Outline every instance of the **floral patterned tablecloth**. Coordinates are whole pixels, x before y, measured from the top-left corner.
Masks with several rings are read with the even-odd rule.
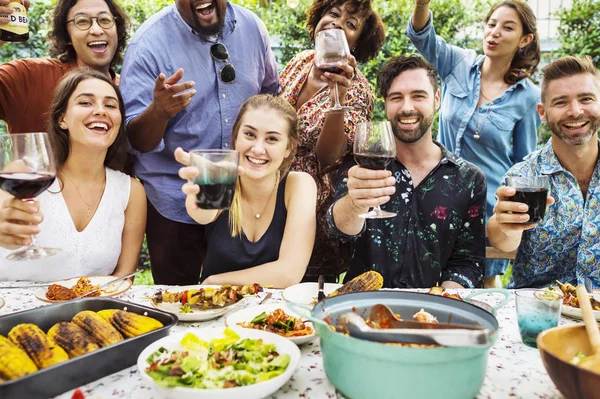
[[[549,399],[562,397],[549,377],[544,368],[538,351],[522,344],[519,334],[513,297],[507,305],[497,311],[497,318],[500,324],[499,338],[490,351],[489,360],[485,382],[477,398],[538,398]],[[325,398],[344,398],[328,380],[324,371],[320,351],[319,339],[301,347],[302,357],[300,364],[291,380],[272,397],[277,399],[300,398],[320,399]],[[158,398],[151,386],[143,382],[136,366],[133,366],[81,387],[86,399],[109,398],[145,399]],[[31,289],[1,289],[0,296],[6,303],[0,310],[0,316],[19,311],[47,305],[34,296]],[[145,297],[154,294],[161,286],[133,286],[130,290],[117,298],[149,306]],[[172,332],[193,328],[224,325],[223,317],[211,321],[188,323],[177,323]],[[253,306],[261,300],[265,293],[261,293],[258,297],[245,299],[244,307]],[[266,290],[274,293],[267,303],[282,301],[280,290]],[[493,294],[486,294],[477,298],[493,305],[497,297]],[[71,398],[72,391],[59,396],[62,399]],[[471,293],[466,290],[458,290],[463,297]],[[0,282],[0,287],[15,284],[10,282]],[[574,322],[563,317],[560,324]]]

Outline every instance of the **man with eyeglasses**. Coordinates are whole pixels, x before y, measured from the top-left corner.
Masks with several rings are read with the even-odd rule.
[[[177,174],[180,166],[174,159],[174,150],[178,147],[188,150],[197,149],[229,149],[232,128],[241,104],[251,96],[261,93],[278,94],[279,82],[276,65],[265,26],[255,14],[226,0],[176,0],[174,5],[166,8],[153,16],[141,26],[129,44],[122,71],[122,90],[126,105],[126,120],[129,140],[135,155],[134,168],[136,174],[144,184],[148,198],[147,240],[154,280],[160,284],[197,284],[205,252],[204,229],[190,218],[185,209],[185,195],[180,191],[181,181]]]
[[[0,66],[0,119],[5,120],[9,133],[17,133],[46,131],[48,114],[55,88],[65,73],[77,67],[89,67],[111,76],[114,81],[118,83],[118,77],[112,68],[122,61],[121,54],[126,44],[126,16],[118,5],[112,0],[58,0],[53,12],[53,28],[49,34],[51,43],[50,52],[54,58],[24,59],[13,60]],[[0,15],[5,7],[10,0],[0,0]],[[29,2],[25,1],[25,6],[29,7]]]

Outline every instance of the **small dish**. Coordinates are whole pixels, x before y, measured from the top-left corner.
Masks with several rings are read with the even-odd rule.
[[[285,371],[277,377],[251,385],[224,389],[208,389],[177,387],[161,387],[145,371],[148,366],[146,359],[153,353],[162,347],[168,350],[175,350],[179,348],[181,340],[185,334],[189,332],[206,341],[223,337],[225,327],[212,328],[207,327],[199,329],[189,329],[156,341],[144,349],[138,357],[137,366],[143,380],[154,388],[161,397],[173,399],[232,399],[237,398],[256,399],[268,397],[280,389],[293,375],[300,361],[301,353],[297,346],[288,340],[275,334],[263,331],[243,328],[231,328],[242,338],[261,339],[266,343],[271,343],[275,345],[279,354],[286,354],[290,355],[290,361]]]
[[[213,309],[202,309],[198,307],[191,306],[191,312],[185,313],[181,311],[181,303],[176,303],[158,302],[151,300],[152,306],[160,310],[168,312],[177,315],[180,321],[207,321],[217,318],[234,309],[237,309],[246,299],[241,299],[240,301],[217,308]],[[168,291],[172,293],[176,293],[192,289],[211,288],[219,288],[222,286],[216,285],[191,285],[169,288]]]
[[[133,282],[130,278],[125,280],[119,281],[114,284],[104,288],[101,291],[100,297],[112,297],[117,296],[127,291],[131,287]],[[89,279],[91,284],[95,286],[106,284],[119,277],[109,275],[107,276],[84,276]],[[48,290],[48,286],[35,288],[34,294],[36,298],[42,301],[50,303],[54,303],[65,302],[60,300],[51,300],[46,297],[46,294]],[[82,276],[61,280],[55,281],[47,284],[57,284],[69,288],[73,287]]]
[[[307,305],[312,306],[317,302],[318,286],[317,282],[309,282],[307,283],[300,283],[286,288],[282,293],[282,297],[287,301]],[[326,296],[342,286],[341,284],[329,283],[324,283],[324,292]]]
[[[285,303],[275,303],[271,304],[267,304],[249,307],[232,313],[225,318],[225,325],[231,328],[237,327],[240,328],[245,328],[236,323],[248,322],[252,321],[257,316],[264,312],[268,314],[278,309],[282,310],[288,315],[302,318],[302,316],[290,310]],[[312,334],[303,336],[293,337],[284,337],[295,343],[297,345],[305,344],[315,339],[317,335],[313,325],[310,321],[304,321],[305,324],[312,329]],[[246,329],[254,330],[255,329],[247,328]]]

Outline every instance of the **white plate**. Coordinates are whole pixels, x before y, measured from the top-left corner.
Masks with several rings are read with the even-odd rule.
[[[180,321],[205,321],[217,318],[234,309],[238,308],[244,301],[244,298],[239,301],[219,308],[205,310],[191,305],[192,313],[184,313],[180,311],[181,305],[178,303],[172,303],[151,301],[152,305],[157,309],[177,315]],[[172,293],[180,292],[191,289],[210,288],[220,288],[220,285],[191,285],[189,286],[174,287],[167,290]]]
[[[133,280],[127,279],[118,282],[101,290],[101,297],[113,297],[122,294],[130,288]],[[92,285],[103,285],[119,277],[110,276],[86,276]],[[34,292],[35,297],[42,301],[52,303],[62,302],[64,301],[50,300],[46,296],[49,287],[38,287]],[[58,284],[68,288],[73,287],[81,277],[73,277],[73,278],[56,281],[48,284]],[[92,295],[90,298],[94,298]]]
[[[225,325],[231,327],[241,327],[236,323],[249,322],[257,316],[264,312],[268,314],[278,309],[282,309],[288,315],[296,317],[302,317],[302,316],[288,309],[285,303],[275,303],[271,304],[267,304],[249,307],[232,313],[225,318]],[[317,336],[315,329],[311,322],[305,320],[305,324],[313,330],[313,333],[309,335],[296,337],[285,337],[297,345],[301,345],[309,342],[315,339]]]
[[[290,362],[284,373],[272,379],[247,386],[222,389],[201,389],[178,387],[165,388],[158,385],[153,380],[145,371],[148,366],[146,359],[153,353],[161,347],[171,351],[180,348],[180,341],[187,332],[191,332],[200,338],[207,341],[223,336],[224,327],[191,329],[166,337],[154,342],[142,351],[138,358],[137,366],[142,378],[149,384],[164,398],[181,399],[200,399],[204,398],[217,399],[233,398],[256,399],[263,398],[271,395],[281,388],[293,375],[300,361],[301,355],[300,351],[295,344],[283,337],[264,331],[241,328],[233,328],[242,338],[261,339],[265,342],[275,344],[279,354],[289,354]]]
[[[567,306],[563,304],[561,312],[563,315],[578,319],[583,320],[581,309],[575,307]],[[593,296],[596,300],[600,301],[600,290],[594,290]],[[596,310],[593,310],[593,313],[597,321],[600,321],[600,311]]]
[[[282,293],[282,297],[287,301],[313,306],[316,302],[318,291],[318,283],[309,282],[307,283],[302,283],[291,286],[285,289]],[[324,283],[324,291],[325,295],[328,295],[343,285],[340,284],[330,283]]]

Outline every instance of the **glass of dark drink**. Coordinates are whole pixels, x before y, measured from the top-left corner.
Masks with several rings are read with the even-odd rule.
[[[383,122],[369,122],[359,123],[356,128],[354,141],[353,152],[354,158],[358,165],[364,168],[376,170],[385,170],[387,166],[396,156],[396,150],[394,138],[391,125],[387,120]],[[395,217],[396,213],[381,210],[380,206],[376,206],[371,211],[357,216],[368,219],[378,219]]]
[[[0,136],[0,189],[23,201],[31,201],[53,184],[56,174],[55,162],[47,133],[23,133]],[[17,261],[39,259],[59,253],[60,248],[42,248],[38,244],[35,236],[31,236],[31,245],[8,254],[7,259]]]
[[[343,65],[347,65],[350,52],[344,31],[340,29],[328,29],[320,31],[316,36],[315,43],[315,54],[314,63],[317,68],[323,72],[328,72],[338,74],[344,74],[344,70],[337,65],[338,62]],[[352,109],[351,107],[343,106],[339,103],[339,97],[337,81],[334,87],[335,91],[335,102],[333,107],[329,108],[326,112],[343,112]]]
[[[510,197],[509,200],[521,203],[525,203],[528,207],[529,220],[524,223],[529,224],[533,224],[542,221],[544,217],[546,209],[546,201],[548,193],[549,176],[532,176],[530,177],[506,177],[507,185],[514,188],[516,192],[515,196]]]
[[[212,209],[221,210],[228,209],[231,205],[236,185],[238,174],[239,152],[231,150],[195,150],[190,152],[192,166],[198,168],[198,176],[194,179],[194,183],[200,187],[200,191],[197,195],[196,201],[198,206],[203,209]]]

